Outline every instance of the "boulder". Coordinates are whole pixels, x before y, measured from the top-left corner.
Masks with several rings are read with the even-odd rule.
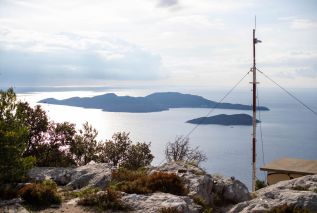
[[[218,205],[215,202],[216,199],[220,199],[225,202],[221,202],[222,205],[233,204],[240,202],[246,201],[251,199],[251,197],[247,187],[243,183],[238,180],[234,178],[225,178],[214,176],[214,177],[208,174],[202,169],[197,166],[183,162],[173,162],[167,163],[159,167],[153,168],[151,172],[158,171],[167,172],[171,172],[176,174],[180,177],[184,179],[188,189],[189,189],[189,196],[192,197],[198,196],[204,200],[206,204],[211,206]]]
[[[111,179],[111,168],[108,164],[98,163],[92,163],[84,166],[76,167],[35,167],[31,169],[28,173],[29,178],[35,180],[40,180],[51,179],[55,181],[59,185],[65,185],[73,189],[79,189],[85,187],[97,187],[102,189],[107,186]]]
[[[311,175],[287,181],[282,181],[276,184],[266,187],[255,192],[254,197],[257,197],[252,200],[240,203],[231,208],[230,213],[245,212],[266,212],[271,210],[274,208],[284,205],[290,206],[302,209],[306,209],[310,212],[317,212],[317,195],[316,191],[317,187],[317,175]]]
[[[222,202],[230,203],[235,204],[240,202],[247,201],[251,199],[251,197],[247,187],[241,182],[233,177],[229,178],[226,178],[214,177],[214,183],[213,192],[218,195],[221,200],[222,198]]]
[[[3,201],[0,200],[0,212],[3,213],[26,213],[30,212],[28,211],[21,205],[22,201],[20,198],[16,198],[16,199],[7,200]]]
[[[152,169],[151,172],[162,171],[160,172],[165,172],[174,173],[180,177],[185,181],[185,185],[189,190],[188,196],[192,197],[197,196],[198,196],[204,200],[206,204],[211,205],[213,205],[212,193],[213,185],[213,181],[212,176],[208,174],[202,169],[194,165],[189,164],[184,162],[173,162],[169,163],[166,163],[161,166]]]
[[[176,208],[179,212],[188,213],[198,213],[202,211],[202,207],[194,203],[193,200],[186,196],[178,196],[166,193],[155,193],[147,195],[129,194],[125,195],[121,198],[123,202],[127,204],[132,208],[134,213],[157,213],[160,209],[165,208]]]

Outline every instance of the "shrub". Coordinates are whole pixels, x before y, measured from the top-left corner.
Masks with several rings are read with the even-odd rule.
[[[118,182],[129,181],[133,181],[142,177],[146,176],[146,170],[142,169],[134,170],[129,170],[125,168],[120,168],[117,170],[112,172],[112,181]]]
[[[308,191],[309,190],[307,186],[296,186],[291,188],[292,190],[303,191]]]
[[[262,181],[257,179],[255,185],[255,190],[258,190],[267,186],[268,185],[264,182],[266,181]]]
[[[285,205],[278,206],[267,212],[270,213],[308,213],[311,212],[307,209],[298,208],[292,205],[291,205],[283,204]]]
[[[143,176],[133,181],[128,181],[118,185],[118,189],[119,189],[127,193],[131,193],[144,194],[150,193],[158,191],[178,195],[185,195],[188,193],[182,180],[182,179],[175,174],[173,173],[155,172],[152,174],[147,176]]]
[[[97,193],[89,194],[85,195],[82,199],[80,199],[78,203],[79,205],[96,207],[97,209],[102,210],[112,209],[113,210],[127,210],[129,206],[124,205],[120,199],[121,197],[120,193],[111,189],[106,189],[106,191],[102,193]]]
[[[164,207],[160,209],[159,212],[160,213],[183,213],[183,212],[179,210],[175,207]]]
[[[57,193],[56,183],[54,184],[53,182],[49,181],[45,181],[41,183],[33,183],[26,185],[18,191],[18,194],[29,204],[33,206],[46,207],[52,204],[60,204],[61,202],[61,197]]]
[[[200,163],[207,160],[206,156],[203,152],[199,150],[199,147],[191,148],[189,142],[189,138],[186,138],[181,136],[176,138],[174,142],[169,142],[166,147],[165,152],[165,156],[168,162],[177,161],[182,161],[189,162],[192,164],[197,166]]]
[[[205,209],[208,207],[207,203],[204,201],[202,197],[198,195],[191,196],[192,200],[193,198],[194,203],[201,206]]]
[[[12,184],[0,184],[0,199],[7,200],[17,197],[17,191],[18,191],[16,186]]]

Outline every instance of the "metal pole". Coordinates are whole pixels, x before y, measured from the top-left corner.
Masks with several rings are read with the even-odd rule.
[[[256,62],[255,57],[256,59],[255,45],[257,41],[255,37],[255,29],[253,29],[253,70],[252,68],[253,74],[253,83],[252,81],[253,87],[252,91],[253,93],[253,115],[252,122],[253,126],[252,141],[252,191],[255,191],[256,175]]]

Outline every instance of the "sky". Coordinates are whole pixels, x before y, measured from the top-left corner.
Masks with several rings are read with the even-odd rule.
[[[0,0],[0,85],[5,86],[114,86],[120,87],[129,85],[162,86],[180,86],[231,87],[252,67],[252,30],[255,26],[254,21],[255,14],[257,19],[256,36],[262,43],[257,44],[257,67],[283,86],[299,88],[317,88],[317,2],[313,0],[268,0],[264,1],[238,0],[103,0]],[[262,84],[271,86],[273,85],[258,73],[259,80]]]

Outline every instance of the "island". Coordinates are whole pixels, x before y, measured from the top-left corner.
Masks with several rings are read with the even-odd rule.
[[[74,97],[62,100],[58,100],[53,98],[44,99],[38,102],[43,103],[59,105],[63,105],[80,107],[87,108],[102,109],[103,111],[114,112],[146,113],[149,112],[158,112],[168,110],[171,108],[214,108],[214,107],[222,109],[250,110],[253,108],[249,105],[226,103],[218,103],[214,101],[209,100],[197,95],[185,94],[180,93],[176,92],[158,92],[142,97],[123,96],[119,96],[113,93],[109,93],[92,97]],[[257,110],[269,110],[268,108],[263,106],[259,106]]]
[[[198,124],[206,125],[209,124],[214,124],[230,126],[234,125],[238,125],[251,126],[252,124],[252,116],[251,116],[247,114],[234,114],[230,115],[225,114],[221,114],[217,115],[208,117],[202,117],[190,120],[185,123]],[[255,121],[258,123],[261,121],[257,120]]]

